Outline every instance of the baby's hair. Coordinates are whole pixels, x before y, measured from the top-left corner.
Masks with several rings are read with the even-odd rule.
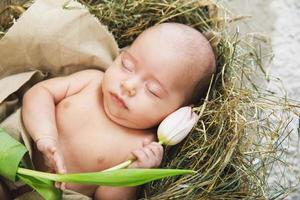
[[[207,92],[211,81],[212,76],[214,73],[216,69],[216,62],[215,53],[214,49],[208,39],[198,31],[196,29],[192,29],[197,32],[198,32],[198,38],[202,44],[202,45],[196,42],[191,42],[193,46],[190,46],[190,50],[193,51],[194,56],[198,56],[198,59],[194,59],[198,62],[192,66],[189,67],[192,68],[199,68],[197,69],[190,69],[190,71],[195,72],[195,70],[203,69],[204,70],[200,70],[204,73],[200,76],[198,76],[191,95],[187,100],[185,103],[187,105],[191,104],[196,105],[200,103],[202,98],[205,98]],[[199,49],[200,46],[205,47],[201,49],[205,49],[202,56],[200,51],[199,54],[195,53],[195,49]],[[200,61],[207,58],[207,62],[202,62]],[[195,41],[195,37],[190,39]],[[199,45],[198,47],[195,45]]]
[[[216,68],[216,61],[213,47],[212,47],[208,37],[197,30],[189,26],[183,24],[177,23],[165,23],[157,26],[163,26],[167,28],[172,28],[174,32],[178,32],[180,34],[178,41],[174,43],[174,47],[176,50],[183,51],[182,53],[186,56],[187,55],[188,59],[186,71],[182,76],[182,80],[191,81],[195,81],[195,83],[192,91],[183,104],[186,105],[193,104],[195,105],[200,103],[201,98],[205,97],[207,91],[213,74]],[[178,49],[178,43],[183,48]],[[197,80],[191,80],[191,77],[195,77]]]
[[[208,53],[210,56],[210,62],[208,63],[207,70],[208,75],[203,77],[199,79],[194,88],[194,90],[190,99],[189,98],[190,104],[192,104],[196,105],[200,103],[202,98],[204,98],[207,94],[210,83],[214,73],[216,72],[217,65],[216,56],[216,48],[220,41],[220,35],[219,35],[214,32],[208,32],[203,34],[203,35],[199,32],[203,37],[204,40],[206,40]]]

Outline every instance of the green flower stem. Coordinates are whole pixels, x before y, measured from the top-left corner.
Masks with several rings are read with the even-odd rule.
[[[57,174],[49,173],[38,171],[22,168],[19,167],[17,171],[18,174],[27,175],[29,176],[42,178],[54,181],[56,181],[60,182],[61,180],[60,176],[62,175]]]
[[[115,170],[122,169],[127,167],[131,164],[137,159],[135,158],[131,159],[130,159],[124,162],[120,163],[120,164],[115,166],[102,171],[102,172],[106,172]],[[162,145],[163,145],[163,142],[161,141],[157,142]]]
[[[115,170],[122,169],[127,167],[137,159],[130,159],[120,164],[110,168],[102,171],[102,172],[106,172]]]

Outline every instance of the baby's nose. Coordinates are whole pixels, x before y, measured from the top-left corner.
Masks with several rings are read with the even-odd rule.
[[[126,95],[133,96],[136,94],[136,90],[135,83],[131,82],[133,81],[126,80],[128,81],[122,81],[120,86],[121,86],[122,93],[126,92],[128,94]]]

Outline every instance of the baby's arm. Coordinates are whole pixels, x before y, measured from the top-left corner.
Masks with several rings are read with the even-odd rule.
[[[143,144],[143,148],[135,150],[131,153],[138,159],[136,161],[131,164],[128,168],[154,168],[159,166],[162,160],[163,154],[163,146],[156,142],[151,142],[149,145],[149,141],[145,141]],[[138,188],[136,187],[109,187],[99,186],[97,190],[96,189],[95,198],[97,200],[133,200],[137,198],[137,192]],[[132,156],[128,157],[131,158]]]
[[[35,85],[25,93],[23,98],[22,117],[25,127],[33,139],[37,144],[38,149],[43,153],[50,163],[48,163],[49,167],[58,172],[63,173],[65,172],[65,168],[62,157],[57,148],[58,131],[56,126],[55,111],[55,105],[61,101],[61,100],[78,92],[87,86],[91,80],[102,77],[99,73],[103,73],[96,70],[86,70],[64,77],[59,77],[46,80]]]

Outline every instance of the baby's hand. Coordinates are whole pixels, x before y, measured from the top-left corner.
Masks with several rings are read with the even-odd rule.
[[[42,152],[46,166],[50,167],[49,168],[49,171],[52,172],[61,174],[65,174],[66,173],[66,169],[62,153],[60,151],[57,145],[57,140],[53,138],[44,137],[46,138],[41,138],[36,141],[36,143],[38,150]],[[65,184],[63,183],[55,183],[55,186],[58,188],[65,189]]]
[[[133,151],[132,153],[136,158],[137,160],[132,163],[129,167],[130,168],[153,168],[158,167],[161,163],[163,156],[163,146],[157,142],[151,142],[150,144],[146,144],[149,143],[145,141],[143,144],[143,148]]]

